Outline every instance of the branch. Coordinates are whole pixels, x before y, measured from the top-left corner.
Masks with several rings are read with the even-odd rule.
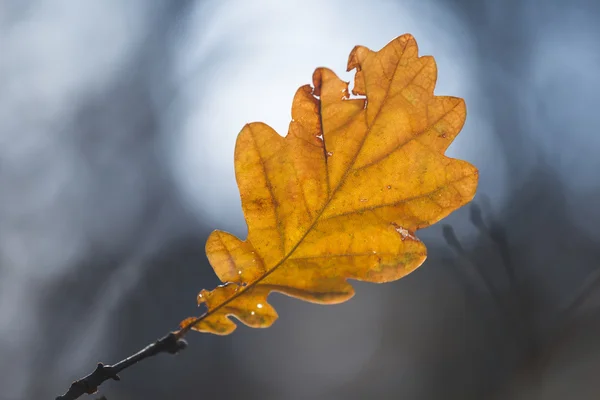
[[[565,304],[559,311],[562,318],[565,321],[573,317],[575,313],[595,291],[600,284],[600,267],[589,274],[570,301]]]
[[[187,347],[187,342],[182,338],[186,332],[179,331],[177,332],[172,332],[141,350],[113,365],[104,365],[100,362],[94,371],[88,375],[72,383],[67,392],[63,395],[56,398],[56,400],[74,400],[85,394],[92,394],[97,392],[99,386],[105,381],[111,379],[116,380],[120,380],[118,373],[127,368],[147,358],[163,352],[171,354],[176,354]]]

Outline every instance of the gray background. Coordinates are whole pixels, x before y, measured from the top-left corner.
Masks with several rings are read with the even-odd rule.
[[[52,399],[66,390],[71,381],[91,371],[98,361],[113,363],[171,330],[185,317],[196,314],[195,293],[218,284],[202,250],[209,231],[219,228],[244,236],[246,231],[233,172],[233,149],[236,135],[246,121],[265,121],[285,134],[295,88],[309,82],[315,66],[328,66],[348,81],[353,74],[343,72],[349,51],[358,43],[377,50],[405,31],[415,35],[421,54],[433,54],[439,69],[436,93],[464,97],[468,108],[467,124],[447,154],[473,162],[480,170],[480,188],[474,204],[451,215],[444,223],[419,232],[431,255],[422,267],[405,279],[387,285],[356,284],[357,294],[346,304],[324,307],[272,295],[281,318],[267,331],[241,327],[229,337],[190,333],[188,349],[176,357],[161,355],[122,373],[122,382],[105,382],[101,391],[110,400],[198,398],[319,399],[597,399],[600,392],[600,291],[594,286],[600,271],[600,101],[600,2],[591,0],[429,0],[149,1],[3,0],[0,4],[0,400]]]

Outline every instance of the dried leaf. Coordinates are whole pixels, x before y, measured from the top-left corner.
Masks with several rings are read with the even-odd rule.
[[[331,304],[348,300],[354,292],[347,279],[381,283],[397,280],[421,265],[426,257],[426,247],[415,235],[415,231],[435,223],[472,199],[477,188],[478,172],[470,163],[445,157],[444,152],[463,126],[466,114],[464,102],[461,98],[433,95],[437,72],[433,57],[418,57],[416,41],[408,34],[395,39],[377,53],[359,45],[353,49],[348,59],[348,70],[356,69],[353,93],[363,98],[349,98],[348,85],[326,67],[314,71],[313,84],[300,87],[293,100],[292,119],[287,136],[283,137],[262,122],[245,125],[238,137],[235,150],[235,169],[249,236],[244,242],[224,231],[213,231],[206,244],[207,257],[223,284],[212,291],[203,290],[198,297],[199,303],[206,303],[207,313],[200,319],[190,318],[182,322],[182,327],[194,322],[194,330],[224,335],[231,333],[237,325],[227,317],[232,315],[250,327],[268,327],[277,319],[277,313],[267,300],[270,291],[276,291],[314,303]]]

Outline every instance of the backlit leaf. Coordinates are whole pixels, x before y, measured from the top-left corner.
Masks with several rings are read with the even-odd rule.
[[[263,123],[250,123],[240,131],[235,148],[235,169],[248,231],[245,242],[224,231],[214,231],[207,240],[206,253],[211,264],[223,284],[212,291],[203,290],[198,297],[199,303],[206,303],[207,313],[200,319],[188,318],[181,326],[194,323],[193,329],[222,335],[231,333],[237,326],[228,316],[233,316],[250,327],[268,327],[277,319],[277,313],[267,300],[268,293],[275,291],[316,303],[329,304],[347,301],[355,293],[347,279],[381,283],[397,280],[421,265],[426,257],[426,248],[414,232],[435,223],[471,200],[476,192],[478,173],[476,168],[466,162],[445,157],[444,152],[463,126],[466,114],[464,102],[461,98],[433,95],[437,72],[433,57],[418,57],[416,40],[409,34],[396,38],[377,53],[359,45],[353,49],[348,59],[348,70],[356,70],[352,92],[360,98],[350,98],[347,85],[329,69],[319,68],[313,73],[313,85],[300,86],[293,100],[292,119],[287,136],[283,137]]]

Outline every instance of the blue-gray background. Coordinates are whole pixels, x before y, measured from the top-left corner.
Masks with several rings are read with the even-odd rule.
[[[281,316],[272,328],[257,331],[242,326],[228,338],[190,333],[188,350],[175,357],[162,355],[122,373],[122,381],[101,386],[108,400],[220,398],[225,399],[597,399],[600,394],[600,290],[595,290],[600,261],[600,3],[596,0],[370,0],[263,0],[149,1],[5,0],[0,3],[0,400],[50,399],[63,392],[73,380],[91,371],[97,361],[115,362],[176,327],[180,319],[196,313],[195,293],[218,283],[202,252],[208,232],[219,227],[244,237],[246,231],[233,173],[233,147],[237,133],[246,121],[265,121],[285,134],[295,88],[309,82],[315,66],[328,66],[350,81],[344,62],[356,43],[378,50],[393,38],[408,31],[416,37],[421,54],[433,54],[439,67],[437,93],[464,97],[468,108],[467,123],[448,153],[472,162],[480,169],[480,188],[476,200],[486,225],[477,229],[468,206],[448,218],[460,245],[439,225],[418,233],[428,246],[430,257],[420,269],[401,281],[384,285],[356,284],[357,296],[343,305],[323,307],[276,295],[271,297]]]

